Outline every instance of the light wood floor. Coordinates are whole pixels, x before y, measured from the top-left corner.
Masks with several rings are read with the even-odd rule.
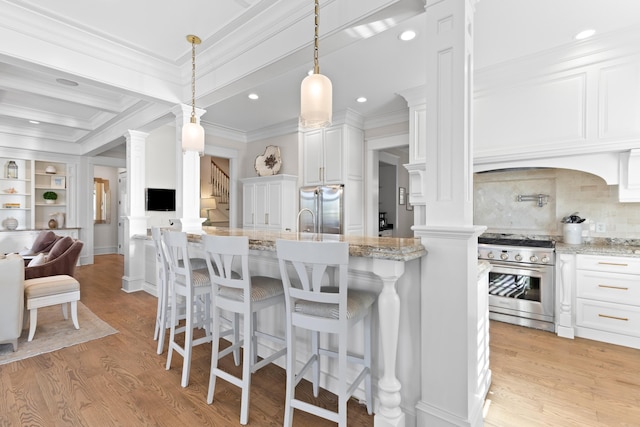
[[[76,274],[82,285],[81,301],[102,319],[119,330],[118,334],[51,353],[0,366],[0,426],[141,426],[145,425],[170,426],[194,425],[221,426],[239,425],[240,392],[237,388],[218,380],[215,403],[206,405],[210,356],[210,345],[198,346],[194,354],[190,385],[186,388],[180,387],[181,357],[175,356],[171,371],[165,371],[166,352],[160,356],[155,353],[156,342],[152,340],[156,302],[155,298],[143,292],[128,294],[121,292],[122,256],[101,254],[94,265],[80,267]],[[583,340],[563,340],[549,333],[493,322],[491,326],[491,364],[493,379],[486,425],[492,427],[563,426],[640,426],[640,351]],[[284,371],[272,364],[253,375],[249,426],[282,426],[284,391]],[[349,408],[349,426],[373,426],[373,417],[368,416],[364,407],[352,401]],[[297,426],[336,426],[330,422],[296,411],[293,423]],[[335,396],[324,391],[317,401],[335,408]],[[309,385],[305,383],[305,391],[311,396]]]
[[[488,397],[488,414],[485,418],[485,425],[493,427],[586,426],[640,426],[640,350],[578,338],[571,340],[558,337],[554,334],[493,321],[490,327],[490,361],[493,377]]]

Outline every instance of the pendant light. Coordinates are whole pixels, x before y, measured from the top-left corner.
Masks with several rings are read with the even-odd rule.
[[[192,97],[192,108],[190,122],[183,124],[182,133],[182,148],[183,152],[190,151],[197,151],[201,156],[204,154],[205,138],[205,133],[203,127],[197,122],[195,112],[195,45],[201,43],[201,39],[194,35],[189,35],[185,38],[192,44],[192,77],[191,81]]]
[[[318,35],[319,23],[319,1],[315,0],[315,26],[314,49],[314,67],[313,74],[308,75],[303,81],[301,85],[301,103],[300,126],[304,128],[319,128],[331,125],[332,117],[332,84],[329,78],[319,73],[318,50],[319,39]]]

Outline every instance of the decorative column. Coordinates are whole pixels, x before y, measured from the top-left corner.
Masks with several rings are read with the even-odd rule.
[[[384,370],[378,384],[378,396],[380,404],[374,417],[374,427],[405,427],[405,416],[401,408],[401,384],[396,375],[396,364],[398,345],[400,317],[400,299],[396,290],[396,282],[404,272],[404,262],[391,260],[373,259],[373,272],[382,280],[383,288],[378,298],[380,340],[383,356]]]
[[[425,121],[416,121],[411,141],[417,141],[419,152],[424,154],[425,170],[415,167],[414,177],[421,177],[423,209],[417,219],[425,221],[414,226],[415,235],[421,238],[428,253],[422,262],[421,325],[421,399],[416,406],[417,426],[483,426],[482,409],[487,386],[481,383],[489,366],[478,366],[480,355],[478,326],[485,314],[485,308],[479,306],[477,237],[486,227],[473,227],[473,150],[471,141],[473,85],[473,49],[472,40],[474,0],[428,0],[426,4],[426,47],[427,65],[424,109],[414,109]]]
[[[182,125],[189,123],[192,107],[184,104],[180,104],[172,109],[172,113],[176,116],[176,187],[177,191],[176,204],[177,215],[180,216],[182,231],[195,234],[202,234],[202,224],[207,218],[200,218],[200,157],[199,153],[192,151],[182,152]],[[199,123],[201,117],[207,110],[195,108],[197,122]]]
[[[144,240],[131,239],[135,235],[147,235],[147,218],[145,214],[145,195],[144,191],[145,185],[145,148],[147,133],[130,130],[125,133],[126,145],[127,191],[128,200],[123,202],[128,204],[128,209],[125,216],[124,233],[124,275],[122,279],[122,289],[127,292],[142,290],[144,282]]]
[[[575,334],[572,319],[572,301],[573,297],[572,292],[575,274],[575,262],[576,258],[574,254],[558,254],[557,260],[556,285],[560,295],[559,304],[557,330],[557,335],[561,337],[573,339]]]

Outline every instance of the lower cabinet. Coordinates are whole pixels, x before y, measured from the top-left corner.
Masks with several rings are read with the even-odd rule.
[[[640,348],[640,258],[634,258],[588,255],[578,255],[576,262],[576,335],[587,338],[633,347]]]
[[[275,176],[258,177],[242,179],[243,189],[243,228],[269,229],[276,230],[295,230],[297,191],[297,177],[290,175],[273,175]]]

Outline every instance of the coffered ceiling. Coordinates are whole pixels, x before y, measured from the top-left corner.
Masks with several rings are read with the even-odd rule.
[[[191,47],[184,37],[196,33],[204,41],[197,49],[196,106],[208,110],[202,119],[207,132],[243,142],[262,135],[274,126],[295,126],[299,108],[299,84],[312,65],[313,0],[186,0],[179,2],[144,0],[112,0],[88,3],[82,0],[0,0],[0,145],[74,154],[96,155],[122,144],[126,129],[149,131],[160,125],[173,122],[172,108],[179,103],[190,103]],[[334,87],[334,111],[353,110],[364,117],[369,126],[406,111],[406,103],[397,93],[424,83],[425,64],[421,49],[424,44],[424,0],[321,0],[320,27],[320,64],[322,73],[330,77]],[[584,28],[595,28],[600,35],[640,26],[640,0],[480,0],[475,7],[475,67],[479,69],[574,42],[573,35]],[[400,42],[397,34],[411,27],[419,35],[411,42]],[[261,97],[253,102],[246,96],[255,92]],[[361,105],[354,100],[361,95],[369,100]]]

